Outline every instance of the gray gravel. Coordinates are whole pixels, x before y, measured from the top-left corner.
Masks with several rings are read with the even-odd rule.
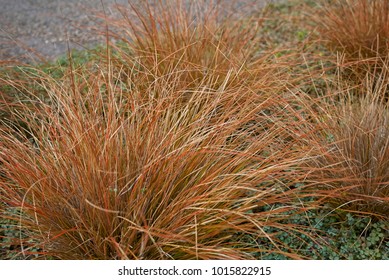
[[[40,58],[41,59],[52,60],[67,52],[68,47],[80,49],[89,47],[104,42],[103,36],[99,36],[94,30],[99,23],[95,14],[103,11],[103,2],[107,15],[113,15],[118,14],[115,4],[128,5],[128,0],[85,0],[81,1],[73,0],[0,0],[0,60],[18,60],[26,62],[33,62]],[[263,5],[265,0],[259,0],[255,1],[251,0],[255,5]],[[236,7],[238,7],[244,2],[250,1],[248,0],[236,1]],[[221,0],[222,4],[233,0]]]
[[[33,61],[40,57],[51,60],[67,52],[68,44],[70,48],[81,48],[90,46],[103,41],[101,36],[97,35],[97,32],[92,31],[97,25],[97,19],[94,14],[103,10],[102,5],[100,0],[84,0],[82,1],[72,0],[0,0],[0,60],[7,60],[18,59],[24,61]],[[103,0],[108,14],[115,10],[112,6],[115,2],[115,0]],[[128,0],[116,0],[120,4],[125,4]]]

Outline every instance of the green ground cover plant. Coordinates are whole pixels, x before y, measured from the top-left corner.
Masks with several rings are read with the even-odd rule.
[[[106,18],[107,44],[90,51],[70,53],[55,63],[43,65],[3,64],[0,73],[0,223],[0,258],[5,259],[389,259],[389,195],[387,72],[385,52],[373,52],[378,46],[367,43],[362,46],[359,37],[335,38],[349,22],[343,17],[361,10],[366,1],[337,1],[334,5],[342,7],[342,21],[337,20],[329,2],[293,1],[270,5],[261,11],[230,16],[219,3],[194,1],[187,7],[183,1],[171,0],[168,4],[158,1],[120,7],[122,18]],[[386,40],[384,12],[378,18],[365,15],[372,40]],[[379,2],[373,0],[372,13],[377,14]],[[316,22],[316,13],[324,13],[322,24]],[[354,33],[362,37],[365,26]],[[374,58],[361,55],[365,53],[374,54]],[[365,71],[354,68],[359,64]]]

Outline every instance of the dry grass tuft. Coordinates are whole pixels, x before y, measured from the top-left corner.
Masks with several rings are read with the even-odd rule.
[[[338,207],[347,210],[371,215],[381,218],[387,219],[387,214],[389,210],[389,146],[388,105],[386,97],[387,87],[387,80],[382,73],[381,79],[367,77],[364,84],[356,88],[347,87],[330,98],[331,101],[324,106],[318,122],[321,132],[316,135],[317,143],[317,157],[310,169],[308,178],[313,178],[314,186],[324,189],[323,195]]]
[[[100,54],[105,62],[77,69],[71,64],[62,78],[55,79],[36,69],[26,75],[39,89],[31,88],[6,77],[1,82],[21,93],[20,97],[2,102],[10,117],[1,120],[0,139],[0,195],[9,211],[3,216],[16,222],[20,234],[13,242],[23,257],[74,259],[247,259],[270,249],[260,244],[247,244],[238,236],[249,235],[254,240],[263,236],[273,244],[273,251],[296,259],[301,257],[275,237],[278,232],[303,232],[302,228],[282,222],[293,212],[305,207],[296,194],[301,190],[291,187],[301,179],[297,167],[304,159],[296,146],[294,128],[283,125],[282,120],[291,119],[297,125],[300,120],[293,117],[295,112],[289,97],[283,93],[280,78],[275,84],[274,79],[283,72],[282,67],[262,58],[255,58],[250,39],[251,25],[219,25],[205,13],[204,22],[193,24],[186,13],[174,6],[159,11],[158,18],[150,6],[146,5],[146,10],[135,9],[142,24],[141,30],[129,21],[133,38],[123,47]],[[162,2],[157,2],[157,8],[162,9]]]
[[[192,86],[196,88],[206,78],[213,78],[207,82],[212,88],[216,89],[223,84],[232,71],[237,74],[227,79],[229,84],[223,86],[247,84],[253,83],[258,75],[275,75],[274,68],[268,63],[263,62],[269,57],[260,53],[257,47],[261,39],[259,33],[263,18],[256,16],[247,17],[227,14],[223,9],[227,9],[228,3],[218,4],[213,1],[191,1],[184,5],[185,1],[175,0],[168,3],[156,1],[152,4],[146,2],[136,5],[131,5],[131,8],[121,7],[123,19],[110,21],[109,25],[114,32],[110,35],[122,44],[116,49],[120,54],[120,65],[126,65],[128,69],[137,69],[141,78],[154,80],[158,77],[169,77],[170,72],[181,72],[181,82],[184,87]],[[273,76],[273,84],[277,81]],[[138,60],[133,60],[134,55]]]
[[[315,18],[315,21],[318,26],[318,30],[320,35],[333,50],[345,52],[349,61],[359,60],[361,58],[379,58],[384,60],[388,57],[389,43],[389,2],[380,0],[338,0],[330,2],[325,1],[319,10],[318,14]]]
[[[297,162],[295,154],[282,139],[287,137],[279,126],[268,117],[266,110],[282,111],[282,99],[260,98],[251,88],[241,87],[231,90],[210,90],[206,85],[194,91],[175,92],[169,82],[157,89],[158,95],[145,103],[136,90],[124,91],[109,82],[109,75],[102,73],[90,79],[74,74],[70,80],[55,81],[48,78],[41,81],[49,96],[48,104],[39,99],[31,100],[32,108],[21,104],[23,112],[17,117],[25,122],[27,132],[10,128],[1,130],[2,145],[0,152],[1,170],[4,177],[1,181],[2,196],[8,205],[21,210],[19,226],[27,231],[42,253],[62,258],[132,258],[139,259],[172,258],[176,259],[247,258],[249,252],[236,249],[232,242],[234,234],[241,232],[262,236],[266,234],[262,229],[265,225],[291,231],[276,221],[272,221],[270,212],[252,212],[262,205],[287,202],[292,199],[275,186],[293,175],[291,168]],[[30,249],[36,249],[21,240],[22,254],[28,254]],[[181,81],[179,75],[169,78]]]

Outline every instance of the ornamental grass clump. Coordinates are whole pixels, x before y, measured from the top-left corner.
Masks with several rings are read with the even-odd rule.
[[[262,253],[271,251],[293,258],[301,258],[297,253],[276,236],[280,232],[303,232],[303,227],[282,222],[295,212],[303,211],[306,207],[297,195],[301,188],[291,187],[303,178],[297,166],[305,159],[296,147],[298,140],[292,128],[282,122],[290,118],[297,127],[301,120],[294,116],[292,102],[282,87],[283,67],[264,58],[252,58],[238,50],[246,39],[239,40],[238,34],[219,27],[215,32],[204,22],[197,23],[195,28],[191,25],[174,25],[175,21],[186,22],[186,16],[172,17],[167,12],[147,18],[140,16],[145,32],[136,33],[135,41],[118,47],[110,46],[99,55],[102,59],[78,68],[71,63],[56,79],[34,67],[24,73],[34,88],[5,75],[1,79],[2,83],[19,93],[13,98],[2,101],[2,109],[8,116],[0,121],[0,196],[4,203],[2,218],[18,232],[2,241],[2,248],[7,247],[19,258],[98,259],[250,259]],[[153,26],[167,20],[172,26]],[[241,26],[244,39],[250,27]],[[273,246],[255,242],[264,238]],[[248,45],[247,53],[255,53]],[[241,235],[250,236],[249,242]]]
[[[254,89],[242,86],[227,90],[213,90],[204,85],[195,90],[176,91],[170,80],[181,83],[180,74],[172,74],[167,84],[158,84],[157,96],[144,101],[135,88],[131,91],[124,91],[113,82],[108,69],[102,70],[89,77],[71,71],[68,77],[56,82],[42,73],[41,86],[46,89],[49,102],[35,98],[28,106],[21,104],[16,117],[26,125],[19,129],[4,122],[0,132],[1,192],[2,199],[10,209],[15,209],[12,216],[20,233],[19,240],[13,240],[23,256],[51,257],[65,259],[237,259],[250,258],[250,250],[262,250],[261,246],[249,249],[234,242],[234,235],[242,232],[256,236],[266,236],[281,252],[282,247],[263,230],[264,225],[284,231],[293,231],[293,225],[284,225],[272,219],[272,210],[276,213],[287,211],[287,207],[260,212],[252,211],[260,206],[291,201],[287,188],[276,187],[278,182],[285,182],[294,174],[292,168],[299,160],[283,138],[288,136],[277,123],[275,114],[273,123],[264,112],[277,109],[281,113],[286,104],[281,97],[274,99],[257,95]],[[285,252],[291,256],[294,252]]]
[[[333,1],[325,1],[319,8],[314,20],[317,25],[320,36],[328,45],[332,50],[345,52],[347,57],[348,61],[355,61],[361,58],[379,58],[384,61],[388,56],[389,44],[389,2],[380,0],[337,0]]]
[[[320,131],[316,136],[318,148],[316,151],[317,155],[309,172],[308,180],[313,179],[315,188],[318,187],[323,190],[322,194],[325,201],[330,201],[335,207],[358,213],[371,215],[381,219],[386,219],[389,208],[389,128],[388,124],[389,118],[388,104],[386,99],[387,81],[382,74],[380,79],[367,77],[364,84],[356,88],[347,88],[332,96],[324,108],[319,121]]]
[[[139,4],[133,4],[129,7],[121,7],[122,18],[109,21],[110,36],[120,43],[116,49],[120,54],[120,65],[126,65],[128,69],[137,69],[139,74],[143,78],[153,80],[157,77],[168,77],[170,72],[182,72],[181,82],[185,87],[192,86],[196,88],[205,78],[211,77],[214,88],[224,83],[231,70],[241,74],[228,79],[228,85],[238,85],[244,83],[252,83],[256,78],[257,74],[256,69],[261,68],[261,75],[266,75],[267,70],[263,61],[267,56],[260,53],[257,47],[261,40],[259,33],[263,20],[261,16],[232,15],[227,3],[220,4],[215,1],[189,1],[175,0],[166,2],[162,1],[156,1],[151,4],[146,1]],[[271,84],[269,79],[269,86],[276,82],[275,78]],[[135,55],[138,60],[132,60]]]

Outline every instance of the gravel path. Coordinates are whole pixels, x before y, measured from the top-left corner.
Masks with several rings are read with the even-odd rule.
[[[102,4],[103,1],[107,15],[117,13],[114,4],[124,4],[128,5],[128,0],[27,0],[0,0],[0,60],[12,60],[17,59],[26,62],[36,61],[39,57],[44,59],[51,60],[67,52],[68,47],[79,49],[95,45],[100,42],[104,42],[103,38],[92,31],[97,25],[97,20],[94,14],[103,11]],[[263,5],[265,0],[250,1],[257,5]],[[234,5],[239,5],[249,0],[240,0]],[[234,0],[220,0],[226,3]]]
[[[103,41],[92,29],[96,26],[96,18],[94,14],[103,10],[100,0],[85,0],[81,1],[73,0],[0,0],[0,60],[10,60],[18,58],[23,61],[33,61],[40,56],[43,58],[51,60],[66,52],[69,44],[70,48],[79,48],[90,46]],[[103,2],[106,6],[107,13],[112,13],[113,9],[112,5],[116,2],[120,4],[125,4],[128,0],[104,0]]]

